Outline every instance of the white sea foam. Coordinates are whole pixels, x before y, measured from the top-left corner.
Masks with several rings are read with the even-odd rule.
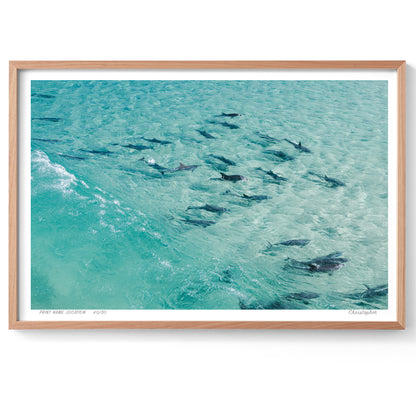
[[[71,185],[76,184],[77,180],[75,176],[67,171],[62,165],[55,163],[51,162],[47,154],[41,151],[35,151],[32,155],[32,167],[45,176],[49,179],[48,183],[48,187],[59,190],[65,194],[76,192],[71,188]]]
[[[103,203],[107,202],[105,198],[104,198],[99,195],[95,194],[94,196],[101,202]]]

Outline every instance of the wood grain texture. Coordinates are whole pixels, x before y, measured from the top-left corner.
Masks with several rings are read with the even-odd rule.
[[[130,329],[169,329],[173,328],[182,329],[329,329],[405,329],[405,99],[405,78],[406,66],[405,61],[10,61],[9,66],[9,329],[103,329],[107,328]],[[395,322],[319,321],[283,321],[138,321],[18,321],[18,243],[17,239],[18,187],[17,166],[18,136],[18,70],[39,69],[43,70],[60,69],[216,69],[300,69],[308,70],[321,69],[373,69],[391,69],[397,71],[398,93],[398,215],[397,221],[398,233],[397,283],[397,318]]]
[[[17,168],[17,126],[18,122],[17,105],[17,67],[10,61],[9,68],[9,327],[12,328],[17,324],[18,296],[17,283],[17,272],[18,268],[17,259]]]
[[[14,61],[11,63],[19,69],[44,69],[48,70],[53,69],[304,69],[308,70],[315,69],[397,69],[402,65],[404,61]]]
[[[405,328],[405,246],[406,230],[405,226],[406,220],[406,189],[406,147],[405,143],[406,125],[406,64],[404,61],[397,70],[398,96],[398,157],[398,211],[397,226],[398,230],[397,273],[397,320],[403,329]]]
[[[77,321],[19,321],[10,329],[404,329],[398,322],[366,322],[338,321],[334,322],[324,321],[236,321],[83,321],[85,322]]]

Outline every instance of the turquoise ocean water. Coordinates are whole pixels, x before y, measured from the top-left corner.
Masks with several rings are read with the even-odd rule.
[[[31,116],[31,300],[33,309],[363,309],[387,308],[387,162],[387,81],[32,81]],[[221,180],[221,172],[227,175],[242,175],[244,180]],[[198,166],[188,170],[173,170],[181,164]],[[226,209],[218,213],[212,206]],[[306,240],[279,244],[294,239]]]

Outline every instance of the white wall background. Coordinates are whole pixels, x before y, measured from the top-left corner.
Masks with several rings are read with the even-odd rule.
[[[1,138],[0,159],[1,224],[0,245],[1,283],[0,360],[0,414],[9,416],[90,415],[251,415],[274,414],[297,415],[415,415],[416,338],[415,315],[415,204],[416,147],[414,141],[416,58],[414,19],[411,1],[355,0],[344,1],[306,0],[269,1],[213,0],[202,2],[182,0],[142,2],[136,1],[19,1],[2,2],[0,13],[1,54],[0,71]],[[184,331],[7,331],[7,268],[8,60],[48,60],[186,60],[193,59],[302,60],[337,59],[389,60],[404,59],[408,61],[407,186],[407,307],[408,329],[404,331]]]

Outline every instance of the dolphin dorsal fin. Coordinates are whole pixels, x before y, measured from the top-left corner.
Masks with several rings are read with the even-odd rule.
[[[249,198],[249,196],[248,195],[244,193],[243,196],[245,198]]]
[[[223,178],[227,176],[225,173],[221,172],[219,172]]]
[[[371,290],[369,286],[367,284],[363,284],[363,286],[365,286],[367,290]]]
[[[184,164],[180,162],[180,164],[179,162],[180,167],[184,167],[185,165]]]

